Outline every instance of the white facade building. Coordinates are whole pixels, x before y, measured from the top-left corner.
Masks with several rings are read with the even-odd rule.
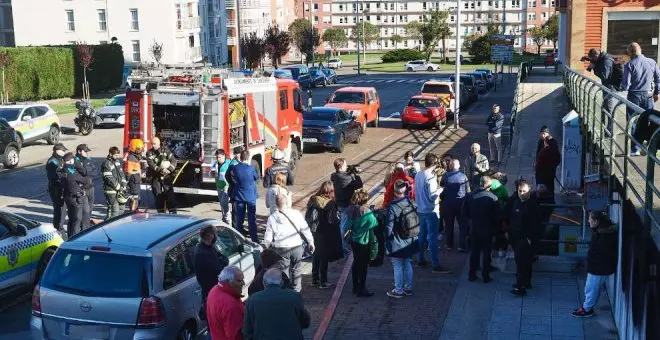
[[[207,61],[217,66],[225,64],[229,62],[228,58],[227,41],[228,26],[226,0],[200,0],[201,34],[202,55],[207,57]]]
[[[409,22],[422,21],[424,15],[435,9],[451,11],[447,21],[453,35],[445,40],[447,51],[454,51],[456,40],[456,0],[425,1],[385,0],[371,0],[357,2],[353,0],[334,0],[332,4],[332,26],[344,28],[346,34],[350,37],[356,24],[363,22],[368,22],[378,27],[379,31],[379,39],[367,46],[367,50],[405,48],[415,48],[421,45],[421,41],[408,38],[405,27]],[[476,0],[474,1],[460,1],[461,9],[461,32],[459,32],[461,43],[466,35],[473,33],[486,32],[489,23],[495,24],[500,31],[504,23],[507,34],[517,35],[514,47],[524,50],[531,41],[526,35],[526,28],[542,24],[554,11],[554,1],[546,0],[538,0],[538,8],[535,0]],[[356,45],[353,41],[349,41],[348,46],[342,50],[356,50]],[[401,36],[403,41],[396,44],[391,41],[393,35]]]
[[[241,36],[255,32],[258,36],[263,37],[271,24],[272,20],[271,12],[272,8],[271,0],[239,0],[240,21],[239,22]]]
[[[154,62],[149,50],[154,41],[163,44],[162,64],[196,62],[202,59],[200,32],[199,0],[37,0],[13,0],[12,4],[15,46],[71,44],[77,42],[85,42],[89,44],[98,44],[109,43],[115,39],[123,48],[126,64],[133,65],[142,62]]]

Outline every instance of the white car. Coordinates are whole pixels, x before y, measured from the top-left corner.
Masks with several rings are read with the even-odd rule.
[[[105,106],[96,112],[96,118],[95,125],[99,126],[116,125],[125,125],[125,94],[122,94],[112,97]]]
[[[59,142],[61,130],[60,118],[57,114],[49,105],[45,104],[36,103],[34,104],[20,104],[4,105],[0,106],[0,118],[5,119],[10,126],[17,132],[21,145],[28,142],[44,139],[51,145]]]
[[[418,60],[414,61],[410,61],[404,65],[404,71],[412,72],[415,71],[436,71],[441,67],[437,64],[432,63],[424,60]]]
[[[341,68],[343,65],[343,63],[341,59],[337,58],[333,58],[328,61],[328,68],[337,69]]]

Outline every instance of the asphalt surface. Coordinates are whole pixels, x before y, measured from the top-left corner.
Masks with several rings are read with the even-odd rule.
[[[300,208],[304,207],[308,196],[333,172],[332,161],[335,157],[345,157],[350,164],[360,164],[364,171],[362,177],[366,187],[376,194],[381,190],[384,170],[390,163],[400,159],[407,150],[415,150],[421,159],[422,155],[431,150],[435,152],[454,150],[457,143],[461,144],[460,153],[467,152],[469,145],[464,143],[469,130],[402,130],[396,114],[400,112],[410,96],[418,93],[423,81],[443,75],[439,73],[415,73],[411,74],[373,74],[362,76],[340,76],[338,84],[312,90],[313,106],[321,106],[334,89],[344,86],[371,86],[376,88],[381,99],[381,123],[379,128],[369,128],[358,145],[347,145],[342,155],[320,150],[306,153],[298,164],[296,184],[292,189],[294,193],[294,205]],[[0,209],[5,209],[42,222],[50,222],[52,210],[46,190],[46,179],[44,165],[51,152],[51,146],[38,142],[24,148],[21,153],[21,162],[19,168],[11,170],[0,169]],[[61,140],[68,148],[73,149],[80,143],[87,143],[92,150],[90,155],[99,168],[110,146],[121,146],[123,139],[123,128],[95,130],[90,136],[83,137],[73,133],[73,115],[61,116],[62,126],[69,127]],[[0,339],[29,339],[30,300],[29,292],[21,296],[0,301]],[[219,209],[216,198],[196,197],[180,203],[180,213],[204,217],[219,217]],[[503,110],[510,106],[511,93],[507,94],[508,98],[503,102],[491,97],[493,92],[482,97],[480,101],[463,110],[467,124],[471,124],[469,116],[479,114],[474,123],[482,125],[489,108],[495,101],[503,105]],[[328,302],[329,297],[308,296],[304,293],[305,299],[310,301],[309,308],[313,310],[313,327],[317,326],[322,312]],[[93,215],[104,216],[105,210],[100,178],[96,182],[96,204]],[[262,213],[265,209],[262,203],[258,203],[258,224],[264,226],[266,216]],[[460,269],[463,257],[454,255],[457,264],[451,266]],[[504,88],[498,91],[498,95],[504,95]],[[485,134],[479,140],[484,146]],[[339,309],[343,306],[340,300]],[[332,290],[326,292],[332,294]]]

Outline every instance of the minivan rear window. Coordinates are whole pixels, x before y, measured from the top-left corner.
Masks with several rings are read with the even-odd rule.
[[[41,281],[41,287],[77,295],[97,297],[121,297],[126,298],[144,296],[148,290],[147,273],[150,258],[100,252],[59,249],[51,260]]]
[[[447,94],[451,93],[451,89],[448,85],[438,84],[425,84],[423,87],[421,92],[424,93],[443,94]]]

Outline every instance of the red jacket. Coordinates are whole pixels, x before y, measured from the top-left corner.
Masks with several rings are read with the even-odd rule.
[[[415,194],[414,185],[414,179],[409,176],[404,172],[395,172],[392,177],[385,191],[383,203],[383,207],[387,207],[394,197],[394,185],[397,180],[402,180],[408,183],[409,187],[407,191],[407,196],[413,200],[415,199],[414,192]]]
[[[244,316],[244,305],[240,298],[241,292],[228,285],[219,283],[212,288],[208,295],[206,308],[208,324],[212,340],[243,340],[242,331]]]

